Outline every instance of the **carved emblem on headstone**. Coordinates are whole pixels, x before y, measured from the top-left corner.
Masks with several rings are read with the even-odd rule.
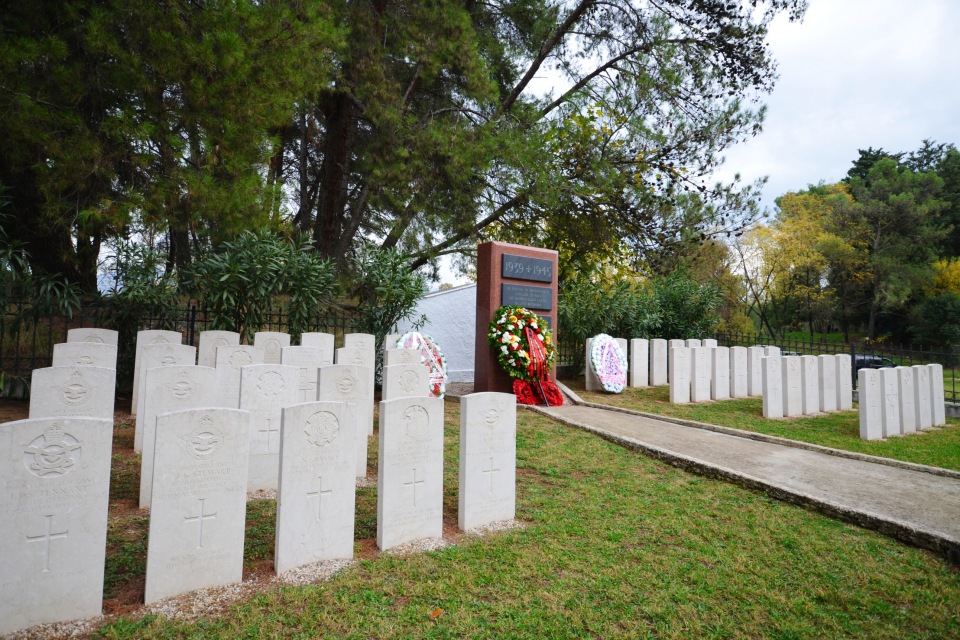
[[[59,423],[53,423],[44,433],[33,440],[25,447],[24,463],[27,469],[34,475],[41,477],[49,478],[62,476],[72,470],[80,460],[81,454],[81,444],[72,436],[66,433]]]
[[[178,380],[169,386],[170,391],[174,397],[180,400],[184,400],[192,395],[192,386],[189,376],[185,373],[183,373]]]
[[[248,352],[244,350],[238,350],[230,355],[229,362],[230,366],[235,370],[239,370],[242,367],[251,364],[252,358]]]
[[[199,427],[191,435],[181,437],[187,454],[196,459],[202,460],[211,458],[221,446],[225,439],[224,435],[216,428],[214,420],[211,416],[204,416],[200,421]]]
[[[163,336],[157,336],[152,339],[152,344],[169,344],[169,342],[167,338]]]
[[[496,405],[492,406],[485,411],[482,418],[488,427],[494,427],[499,423],[500,418],[506,407],[504,401],[498,401]]]
[[[80,372],[76,371],[71,376],[68,382],[65,386],[58,388],[62,401],[69,405],[77,405],[82,404],[86,401],[92,390],[92,388],[85,380]]]
[[[343,396],[347,396],[352,394],[356,388],[357,380],[351,374],[347,373],[339,377],[336,382],[336,386],[339,392]]]
[[[415,390],[420,378],[414,371],[407,370],[402,373],[398,381],[398,384],[405,393],[411,393]]]
[[[306,422],[305,432],[308,442],[313,445],[319,447],[323,447],[332,443],[338,436],[340,427],[338,419],[332,412],[322,411],[313,414]]]
[[[271,371],[261,375],[256,386],[265,397],[276,397],[284,389],[284,382],[283,378],[279,373]]]
[[[401,354],[400,359],[401,363],[406,364],[414,364],[414,354],[407,350],[403,350]]]
[[[419,438],[425,435],[429,426],[429,415],[425,408],[419,405],[414,405],[407,408],[404,412],[402,417],[405,433],[412,438]]]
[[[161,359],[160,364],[162,366],[172,366],[177,364],[176,358],[171,354],[167,354]]]
[[[224,347],[228,346],[228,342],[225,338],[221,337],[219,337],[215,339],[213,344],[215,348],[218,347]]]
[[[351,364],[358,366],[363,366],[364,364],[363,358],[361,353],[356,353],[353,359]]]
[[[103,344],[103,339],[96,335],[89,335],[84,341],[84,342],[93,343],[99,343]]]
[[[281,351],[281,346],[279,341],[275,338],[270,338],[272,339],[267,340],[264,346],[266,354],[270,355],[275,357],[279,355]]]
[[[87,354],[81,354],[76,357],[75,364],[79,366],[92,366],[94,363],[94,359],[91,355]]]

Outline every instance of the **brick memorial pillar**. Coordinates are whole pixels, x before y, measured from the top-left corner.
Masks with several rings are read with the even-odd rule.
[[[557,344],[556,322],[557,314],[557,287],[558,251],[498,242],[488,242],[478,245],[474,392],[494,391],[512,393],[512,379],[500,368],[494,353],[487,340],[488,326],[497,308],[503,305],[523,306],[545,319],[554,336],[554,344]],[[555,365],[550,371],[550,376],[555,378]]]

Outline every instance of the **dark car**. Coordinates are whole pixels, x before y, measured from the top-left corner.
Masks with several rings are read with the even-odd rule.
[[[859,370],[863,368],[888,368],[898,366],[895,362],[888,358],[875,355],[863,355],[859,354],[855,356],[855,370]]]

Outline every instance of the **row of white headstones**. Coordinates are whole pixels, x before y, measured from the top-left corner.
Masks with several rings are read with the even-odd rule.
[[[349,558],[353,556],[356,478],[366,474],[367,435],[372,431],[372,399],[365,401],[369,368],[349,363],[316,367],[316,398],[300,402],[303,381],[296,366],[241,364],[236,404],[224,407],[216,369],[160,358],[159,366],[142,369],[141,412],[151,416],[143,426],[143,460],[151,478],[142,482],[150,512],[145,601],[149,602],[202,588],[240,582],[242,571],[246,500],[255,463],[270,470],[264,458],[255,461],[255,448],[271,451],[271,423],[263,423],[267,405],[284,396],[290,403],[280,407],[276,442],[277,520],[275,567],[278,573],[323,560]],[[102,365],[117,361],[109,333],[76,334],[67,339],[92,340],[79,347],[57,345],[53,367],[35,371],[29,419],[0,425],[0,484],[6,488],[0,500],[0,635],[42,623],[100,615],[102,596],[112,442],[114,369]],[[443,465],[443,399],[427,397],[426,377],[419,374],[397,385],[399,396],[380,402],[378,475],[377,544],[386,550],[418,539],[442,537]],[[464,397],[461,404],[458,525],[466,531],[515,517],[516,403],[512,394],[482,393]],[[409,357],[423,371],[418,354],[396,352],[384,370],[386,379],[401,380]],[[167,355],[183,352],[179,334],[166,335]],[[236,346],[214,345],[216,362],[225,354],[247,353]],[[153,354],[144,341],[140,367],[150,364]],[[341,395],[323,395],[327,383]],[[363,473],[358,467],[363,449]],[[159,336],[141,335],[150,342]]]
[[[852,360],[849,354],[794,356],[783,356],[777,346],[719,347],[714,339],[632,339],[630,343],[629,385],[635,387],[670,384],[670,402],[682,404],[762,396],[764,418],[778,418],[853,410]],[[871,440],[912,433],[946,424],[942,364],[928,364],[884,369],[862,369],[858,372],[860,437]],[[595,374],[588,366],[586,373],[586,390],[601,389]],[[619,347],[626,351],[627,340],[617,339]],[[588,340],[587,348],[588,360],[591,346]]]

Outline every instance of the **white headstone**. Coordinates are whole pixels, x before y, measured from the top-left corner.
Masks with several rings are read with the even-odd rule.
[[[783,395],[783,382],[782,359],[779,355],[763,356],[761,363],[763,382],[762,405],[763,418],[784,418]]]
[[[685,347],[674,347],[669,350],[670,368],[669,393],[670,403],[683,404],[689,403],[691,398],[691,383],[690,378],[691,366],[690,362],[691,358],[690,348]]]
[[[817,356],[807,355],[800,357],[801,363],[802,410],[803,414],[808,415],[817,414],[820,410],[819,385],[819,369]]]
[[[685,347],[690,348],[686,344],[685,340],[679,339],[671,339],[667,341],[667,355],[666,359],[667,367],[667,372],[666,377],[669,378],[670,374],[670,368],[669,370],[670,363],[669,354],[669,350],[678,347]]]
[[[216,367],[216,352],[219,347],[239,346],[240,342],[240,334],[232,331],[210,330],[208,331],[200,331],[197,361],[198,366],[211,367]]]
[[[651,386],[661,386],[668,383],[667,376],[667,358],[668,354],[667,343],[666,339],[650,339],[650,382]]]
[[[243,345],[232,347],[218,347],[216,352],[217,400],[214,405],[229,408],[239,408],[241,371],[242,367],[257,364],[263,364],[264,352],[262,348],[252,346]]]
[[[375,342],[376,338],[374,335],[366,333],[349,333],[344,335],[344,348],[362,348],[375,351]]]
[[[67,343],[84,342],[98,344],[105,344],[112,345],[116,347],[119,343],[119,336],[118,331],[100,328],[74,328],[67,331]]]
[[[762,358],[765,357],[765,352],[763,347],[752,346],[747,349],[748,355],[748,362],[749,388],[748,395],[752,397],[763,396],[763,369]]]
[[[837,410],[837,390],[836,367],[837,362],[835,356],[831,355],[817,355],[818,363],[818,384],[820,405],[819,408],[821,412],[833,412]]]
[[[783,380],[783,402],[784,416],[791,417],[802,415],[803,411],[802,376],[799,356],[785,356],[782,358]]]
[[[279,469],[280,429],[282,409],[298,403],[299,395],[299,372],[297,368],[283,365],[262,364],[243,367],[241,374],[240,409],[250,412],[250,454],[247,487],[248,491],[277,489]]]
[[[282,348],[290,346],[291,336],[287,333],[266,331],[268,332],[256,332],[254,336],[254,346],[263,348],[264,352],[264,364],[280,364],[282,356]]]
[[[885,368],[880,370],[880,380],[883,402],[881,422],[883,437],[887,438],[901,435],[901,430],[899,418],[900,413],[899,388],[899,375],[895,368]]]
[[[145,400],[142,414],[138,415],[138,419],[142,418],[143,428],[141,435],[141,469],[139,503],[140,508],[149,508],[151,498],[157,417],[164,414],[202,407],[210,407],[216,400],[216,372],[213,368],[188,365],[177,365],[168,367],[151,368],[144,371],[148,391],[145,395]]]
[[[45,418],[83,417],[109,420],[113,425],[115,382],[116,372],[112,369],[96,367],[50,367],[33,370],[31,378],[31,393],[29,407],[29,415],[30,419]]]
[[[764,349],[765,356],[778,356],[782,355],[780,347],[774,346],[765,346]]]
[[[116,370],[117,347],[111,344],[83,342],[68,342],[54,345],[51,367],[66,366],[70,367],[79,366],[91,366],[112,369]]]
[[[310,332],[301,334],[300,342],[301,346],[306,346],[323,349],[326,365],[333,364],[335,349],[335,337],[333,334],[318,332]]]
[[[901,433],[906,434],[915,433],[917,430],[915,399],[915,376],[912,367],[896,367],[898,378],[898,394],[900,401],[900,412],[899,417],[900,421]]]
[[[926,365],[915,365],[911,367],[915,373],[915,391],[914,402],[916,414],[916,427],[919,431],[931,428],[932,424],[932,404],[930,398],[930,368]]]
[[[157,422],[146,574],[145,604],[202,588],[239,583],[242,579],[246,505],[246,482],[249,451],[249,413],[240,410],[220,408],[201,408],[159,416]]]
[[[367,378],[366,385],[366,397],[363,403],[371,407],[369,415],[370,419],[367,425],[367,436],[373,436],[372,409],[374,405],[375,383],[375,350],[358,347],[346,347],[336,350],[336,363],[357,366]],[[359,413],[363,418],[363,411]]]
[[[279,574],[303,565],[326,560],[353,558],[355,507],[355,457],[357,432],[356,405],[340,402],[325,401],[299,404],[283,410],[274,570]]]
[[[691,402],[695,403],[706,402],[710,401],[711,397],[712,363],[712,349],[696,346],[690,348],[691,352]]]
[[[465,531],[495,522],[514,519],[516,496],[516,399],[511,393],[472,393],[461,398],[460,415],[460,433],[458,527]]]
[[[730,368],[729,372],[730,380],[730,395],[734,398],[745,398],[749,396],[749,382],[748,351],[746,347],[738,346],[730,347]]]
[[[142,330],[137,333],[135,352],[134,375],[131,402],[131,412],[135,415],[138,409],[140,384],[139,381],[141,370],[141,348],[146,345],[157,344],[173,344],[177,345],[182,344],[182,335],[179,331],[161,330]]]
[[[100,616],[102,603],[112,440],[112,421],[82,418],[47,418],[15,421],[0,424],[0,526],[0,636],[39,624]]]
[[[702,339],[702,347],[714,348],[718,347],[718,341],[715,339]]]
[[[730,377],[730,351],[728,347],[715,347],[703,346],[710,351],[712,368],[711,373],[711,398],[714,400],[722,400],[730,398],[730,390],[731,386]]]
[[[356,438],[355,467],[356,477],[367,477],[368,430],[368,424],[372,424],[373,416],[373,404],[368,402],[368,377],[364,368],[351,365],[331,365],[318,370],[318,400],[323,401],[347,402],[357,406],[357,421],[360,429]]]
[[[703,347],[700,339],[685,339],[685,346],[692,348],[695,347]]]
[[[852,393],[853,385],[851,356],[848,354],[839,354],[835,356],[836,360],[837,400],[837,409],[840,411],[852,410],[853,406]]]
[[[883,439],[883,389],[880,378],[879,371],[875,369],[864,368],[858,371],[859,409],[859,431],[861,439],[870,440]]]
[[[301,346],[282,348],[281,364],[298,368],[299,376],[299,391],[298,402],[313,402],[317,400],[317,377],[319,368],[332,364],[325,359],[326,354],[322,348]]]
[[[592,344],[594,338],[587,338],[585,346],[585,391],[602,391],[603,388],[598,377],[591,364]]]
[[[392,350],[397,348],[397,343],[403,334],[388,334],[385,338],[384,347],[384,351]]]
[[[135,425],[135,432],[134,449],[138,452],[142,451],[142,442],[144,425],[142,414],[144,410],[146,395],[152,391],[146,384],[146,371],[155,368],[180,365],[194,365],[196,361],[196,348],[192,346],[179,344],[148,344],[140,348],[140,368],[138,401]]]
[[[649,341],[646,339],[630,339],[630,348],[629,381],[630,387],[647,387],[649,384]]]
[[[382,400],[390,400],[403,397],[427,397],[430,392],[429,369],[421,363],[412,364],[400,364],[383,367]]]
[[[383,551],[417,539],[442,537],[443,485],[443,399],[429,397],[425,398],[403,398],[380,403],[377,521],[377,545]]]
[[[419,349],[400,349],[394,348],[384,352],[384,367],[392,366],[400,364],[420,364],[426,368],[422,361],[422,356]]]
[[[930,371],[930,381],[931,417],[933,426],[942,426],[946,424],[945,407],[945,396],[943,380],[943,368],[941,364],[936,363],[927,365]]]

